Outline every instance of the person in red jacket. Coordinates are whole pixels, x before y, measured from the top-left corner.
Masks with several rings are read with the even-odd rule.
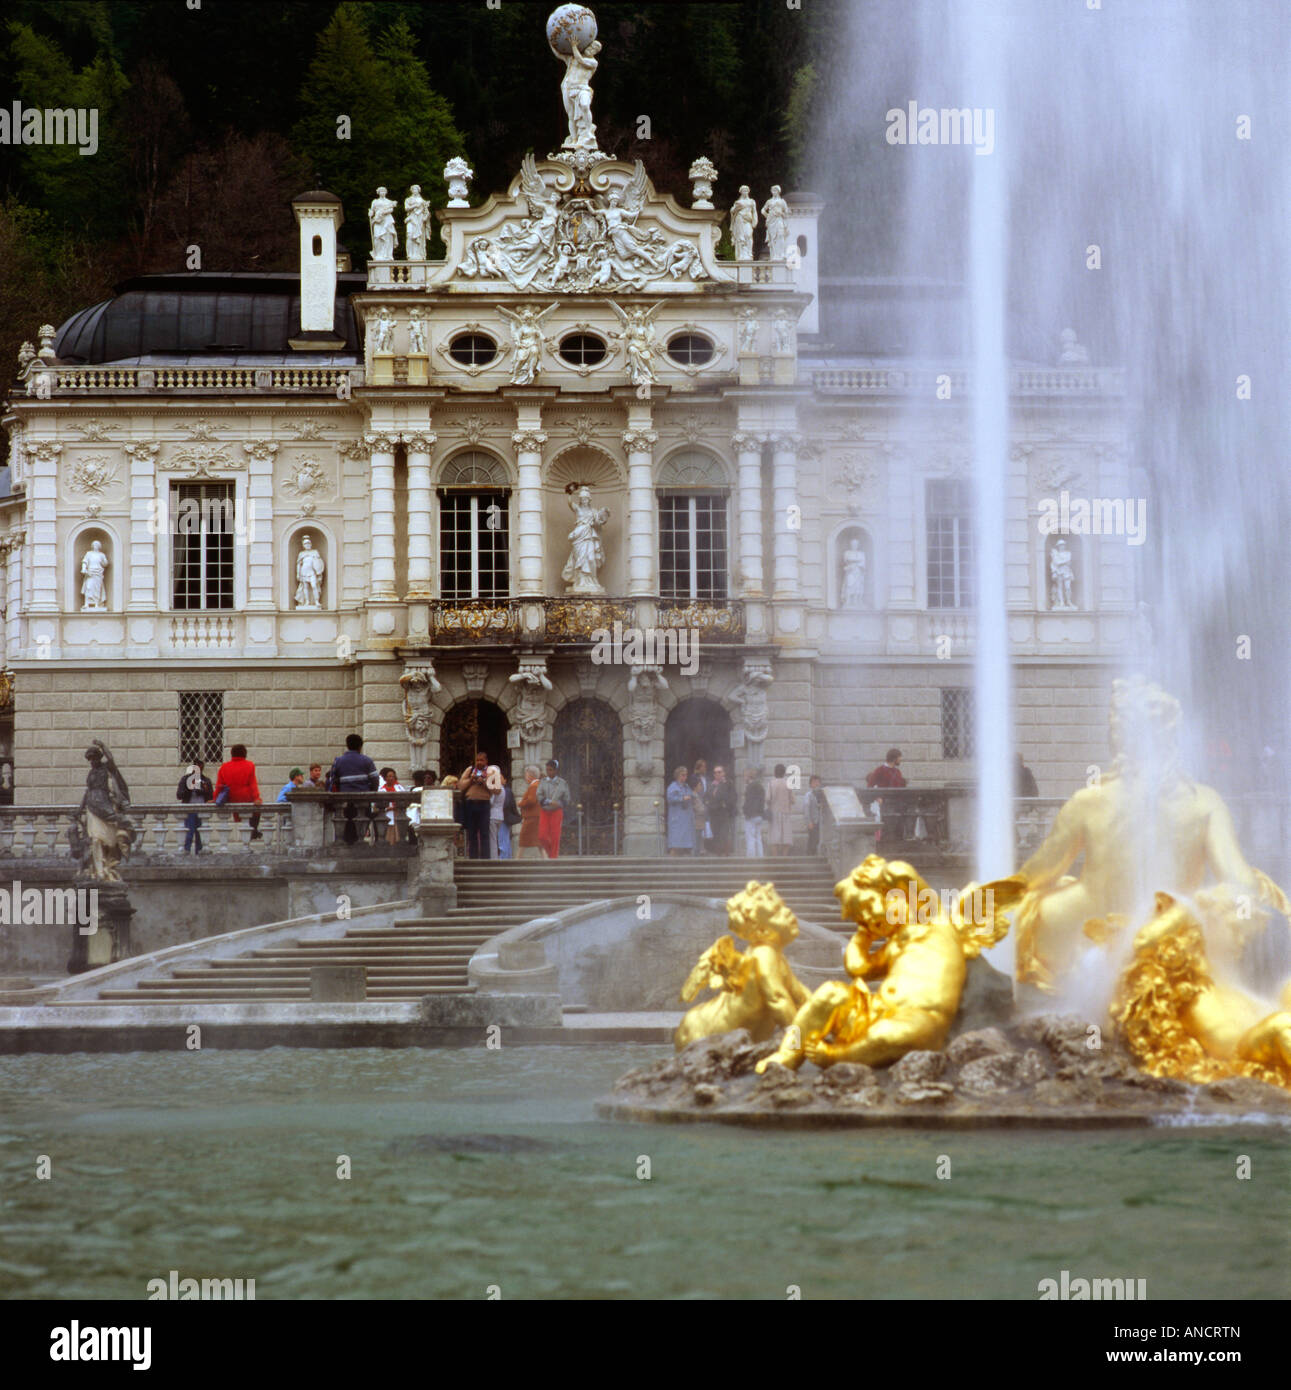
[[[872,788],[904,788],[907,784],[905,777],[900,771],[901,751],[892,747],[886,753],[884,763],[873,770],[866,778],[866,786]],[[904,838],[904,817],[897,813],[883,814],[883,822],[890,832],[890,838],[898,840]],[[876,834],[876,845],[880,841],[882,834],[881,828]],[[882,809],[882,801],[880,797],[880,809]]]
[[[262,805],[255,765],[248,759],[245,745],[238,744],[232,746],[229,760],[220,766],[215,785],[215,802],[253,803],[258,808]],[[259,829],[260,813],[258,809],[250,815],[251,840],[263,839]],[[241,818],[235,815],[234,820]]]

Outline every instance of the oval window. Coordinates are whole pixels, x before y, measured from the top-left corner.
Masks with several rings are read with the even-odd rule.
[[[699,334],[678,334],[668,341],[667,354],[674,361],[684,366],[691,367],[701,366],[712,360],[714,353],[713,343]]]
[[[591,334],[572,333],[560,341],[560,356],[566,362],[578,367],[588,367],[598,364],[606,358],[606,346],[603,340]]]
[[[475,333],[463,333],[452,339],[449,348],[449,355],[453,360],[466,366],[475,367],[486,365],[494,360],[498,354],[496,342],[486,335]]]

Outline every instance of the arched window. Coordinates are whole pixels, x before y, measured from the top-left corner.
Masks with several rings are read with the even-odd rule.
[[[726,478],[719,462],[707,453],[682,451],[666,460],[660,471],[658,490],[659,522],[659,573],[661,597],[670,599],[724,601],[728,594],[728,539]]]
[[[440,500],[440,595],[443,600],[491,599],[506,598],[509,593],[509,491],[504,465],[495,457],[481,451],[469,451],[450,458],[441,473]]]

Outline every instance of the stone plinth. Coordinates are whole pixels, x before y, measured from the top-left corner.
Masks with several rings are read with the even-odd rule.
[[[457,895],[453,877],[453,845],[458,827],[452,816],[452,790],[431,787],[423,793],[421,816],[417,831],[418,856],[410,863],[408,875],[408,894],[419,902],[421,916],[437,916],[456,905]]]
[[[126,959],[131,953],[130,925],[136,909],[129,902],[127,886],[122,883],[102,883],[89,881],[77,883],[78,888],[87,889],[93,894],[90,922],[75,922],[71,927],[71,950],[67,966],[68,974],[77,974]]]

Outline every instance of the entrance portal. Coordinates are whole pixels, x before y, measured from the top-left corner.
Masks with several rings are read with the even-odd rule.
[[[727,767],[727,781],[735,783],[731,745],[731,719],[727,710],[718,702],[709,698],[696,696],[682,700],[670,712],[665,725],[665,786],[671,783],[675,767],[684,764],[692,773],[696,759],[702,758],[706,761],[710,775],[715,764]]]
[[[561,840],[561,853],[578,853],[579,847],[578,805],[582,805],[582,853],[587,854],[617,854],[621,843],[623,812],[623,736],[621,719],[609,704],[600,699],[584,698],[571,702],[558,713],[553,730],[553,754],[560,764],[560,774],[569,784],[575,810],[565,816]]]
[[[481,750],[487,753],[491,763],[500,767],[505,777],[511,782],[511,753],[507,746],[508,719],[503,711],[490,700],[476,699],[461,702],[448,711],[444,718],[441,731],[439,772],[441,780],[450,773],[456,776],[473,764],[476,753]]]

